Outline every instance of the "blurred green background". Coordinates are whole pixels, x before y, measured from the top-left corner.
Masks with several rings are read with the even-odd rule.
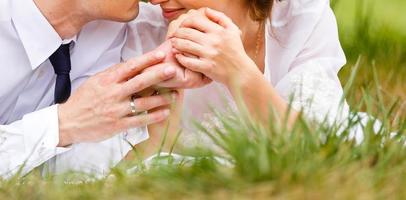
[[[340,73],[340,78],[345,85],[350,73],[358,58],[360,58],[360,70],[358,74],[353,88],[354,92],[348,99],[351,104],[358,102],[365,92],[372,94],[382,93],[385,104],[389,106],[396,101],[397,109],[396,115],[405,116],[406,112],[406,25],[406,1],[402,0],[391,0],[387,1],[373,0],[332,0],[331,3],[336,14],[340,33],[340,39],[348,60],[348,64]],[[376,75],[374,79],[374,71]]]

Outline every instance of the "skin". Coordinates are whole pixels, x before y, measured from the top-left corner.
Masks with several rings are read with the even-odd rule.
[[[177,93],[170,90],[153,96],[145,95],[147,91],[163,82],[175,79],[177,75],[176,70],[180,66],[164,62],[167,56],[164,51],[158,49],[146,54],[115,65],[104,71],[97,74],[90,78],[79,88],[73,93],[66,103],[58,105],[59,133],[59,142],[58,146],[62,147],[77,143],[88,142],[97,142],[111,137],[118,133],[128,129],[154,124],[161,122],[168,118],[170,112],[169,105],[175,101]],[[133,20],[138,14],[138,0],[33,0],[37,6],[62,39],[68,39],[78,34],[84,25],[95,20],[108,20],[120,22],[127,22]],[[140,96],[134,100],[138,112],[148,111],[148,114],[133,116],[130,107],[131,98],[134,94]],[[181,87],[186,83],[182,82],[175,86]],[[145,70],[151,67],[156,70]]]
[[[175,58],[185,67],[193,71],[202,73],[214,81],[222,83],[230,90],[233,96],[241,106],[247,107],[252,115],[257,119],[267,125],[269,124],[269,117],[273,115],[279,121],[288,121],[289,125],[293,124],[297,118],[298,114],[296,111],[291,111],[287,115],[289,108],[288,103],[279,95],[273,86],[263,77],[265,53],[265,48],[262,44],[256,56],[257,40],[252,40],[260,35],[261,43],[264,44],[264,31],[259,32],[261,23],[257,22],[250,18],[249,13],[249,9],[245,0],[151,0],[150,2],[154,4],[159,4],[164,11],[164,15],[171,23],[169,27],[168,36],[171,40],[176,53]],[[272,114],[270,106],[273,110]]]

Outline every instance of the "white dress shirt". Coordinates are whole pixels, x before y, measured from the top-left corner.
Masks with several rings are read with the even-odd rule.
[[[71,42],[71,55],[72,69],[70,74],[72,82],[72,90],[77,89],[88,77],[113,65],[121,62],[121,51],[126,39],[127,30],[126,24],[103,21],[97,21],[87,24],[74,39],[63,41],[36,6],[32,0],[0,0],[0,177],[7,178],[14,175],[20,170],[23,175],[47,161],[47,170],[53,173],[59,173],[71,170],[76,170],[101,174],[108,172],[109,168],[119,162],[131,148],[127,141],[134,145],[146,139],[149,136],[145,127],[128,131],[103,142],[90,144],[75,144],[68,149],[56,147],[59,142],[57,106],[53,105],[54,89],[56,75],[48,59],[61,44]]]
[[[346,62],[345,56],[339,41],[336,19],[329,5],[329,0],[290,0],[286,1],[274,1],[271,21],[267,20],[265,39],[265,66],[264,75],[269,82],[286,101],[290,102],[290,97],[294,97],[292,105],[297,110],[303,109],[308,117],[321,121],[326,120],[331,123],[345,118],[349,113],[349,108],[345,101],[341,102],[343,95],[343,90],[337,75],[339,71]],[[190,90],[186,90],[182,120],[184,129],[183,140],[186,145],[209,142],[199,134],[193,125],[193,121],[198,121],[209,127],[218,122],[212,113],[213,109],[222,111],[226,108],[235,108],[234,102],[226,87],[218,83],[213,83],[203,88]],[[129,34],[126,46],[123,52],[124,57],[142,54],[156,47],[164,41],[167,30],[167,24],[162,16],[162,10],[157,6],[143,4],[140,9],[141,13],[137,19],[130,23],[131,30],[136,30]]]

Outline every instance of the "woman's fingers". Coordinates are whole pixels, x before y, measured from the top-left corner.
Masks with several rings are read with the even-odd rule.
[[[198,88],[203,86],[211,82],[209,78],[207,78],[204,74],[192,71],[191,70],[186,68],[185,71],[185,76],[186,76],[188,80],[186,86],[185,88]],[[198,81],[189,81],[191,80],[200,80]]]
[[[199,44],[186,39],[174,38],[171,39],[171,40],[173,47],[174,48],[179,51],[185,54],[190,54],[199,57],[203,57],[205,54],[205,48],[201,45]]]
[[[198,58],[185,56],[181,54],[176,54],[175,56],[179,63],[183,66],[193,71],[198,72],[205,74],[207,74],[206,73],[210,66],[205,62],[201,60]]]
[[[180,16],[175,20],[170,23],[168,27],[168,31],[167,34],[166,39],[168,39],[172,37],[173,37],[174,33],[178,30],[183,22],[188,16],[187,14],[183,14]]]
[[[204,44],[207,40],[207,36],[203,33],[195,29],[189,28],[179,28],[173,35],[173,37],[183,39],[189,40],[195,42],[199,44]]]
[[[182,22],[180,27],[187,28],[197,29],[198,30],[205,33],[218,32],[224,30],[224,28],[218,24],[208,19],[205,15],[200,13],[197,13],[187,18]]]
[[[176,71],[174,67],[169,64],[162,64],[167,66],[163,68],[158,71],[152,70],[154,71],[147,71],[140,74],[136,76],[124,83],[123,88],[123,97],[127,97],[137,93],[144,90],[145,89],[172,78],[176,75]]]

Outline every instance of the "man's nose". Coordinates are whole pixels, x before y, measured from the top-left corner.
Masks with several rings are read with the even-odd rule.
[[[164,3],[170,0],[150,0],[149,2],[152,4],[156,5],[159,4]]]

